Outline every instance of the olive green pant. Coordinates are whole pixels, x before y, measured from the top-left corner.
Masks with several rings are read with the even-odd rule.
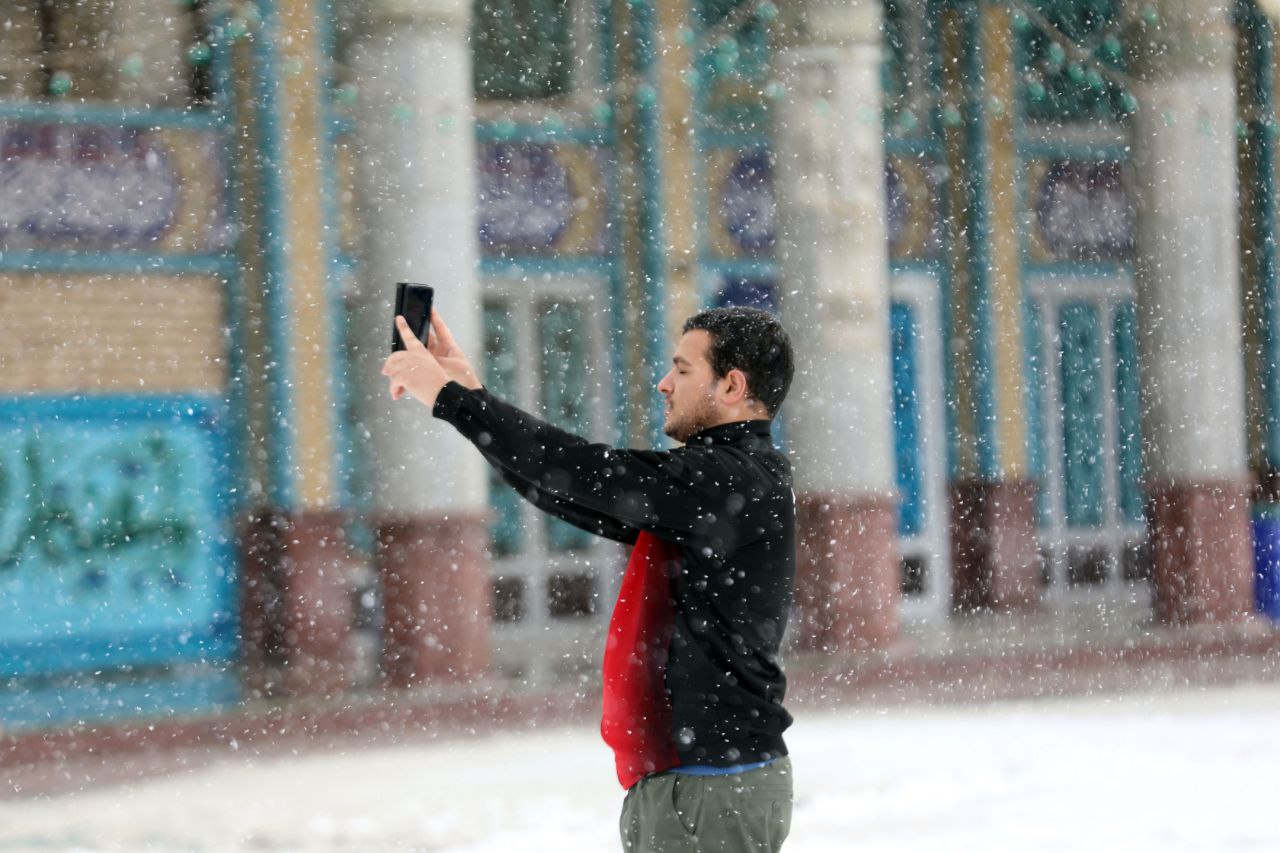
[[[644,778],[629,789],[624,802],[620,826],[625,853],[778,853],[789,831],[792,812],[793,788],[790,759],[784,756],[769,765],[737,775],[715,776],[692,776],[668,772]]]

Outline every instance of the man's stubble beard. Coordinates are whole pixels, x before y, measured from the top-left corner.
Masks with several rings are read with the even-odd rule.
[[[696,409],[679,419],[673,421],[669,419],[664,426],[664,432],[668,437],[685,444],[689,438],[709,427],[715,422],[715,415],[712,396],[708,395],[699,398],[699,404]]]

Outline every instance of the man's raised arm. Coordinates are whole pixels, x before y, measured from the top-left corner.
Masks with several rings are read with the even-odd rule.
[[[407,349],[390,355],[381,372],[388,377],[391,396],[396,400],[408,394],[431,408],[435,417],[448,421],[506,475],[538,489],[549,506],[553,500],[593,515],[604,515],[629,528],[644,529],[671,541],[685,541],[696,535],[704,514],[723,503],[722,485],[708,454],[698,452],[625,450],[589,441],[552,425],[497,398],[484,389],[438,313],[433,311],[429,345],[424,346],[409,330],[402,317],[397,319]]]

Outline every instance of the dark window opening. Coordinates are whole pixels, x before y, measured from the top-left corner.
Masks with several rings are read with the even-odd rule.
[[[570,15],[567,0],[475,0],[472,30],[474,88],[477,97],[498,100],[522,100],[546,98],[567,93],[570,82]]]
[[[493,580],[492,584],[493,604],[493,617],[495,622],[504,623],[512,623],[522,621],[526,614],[526,582],[523,578],[507,577],[501,577]]]
[[[191,100],[193,104],[202,106],[212,104],[215,99],[214,77],[209,46],[211,34],[204,12],[210,0],[195,0],[190,4],[194,18],[193,25],[193,42],[188,54],[191,76]]]
[[[1148,543],[1144,541],[1126,545],[1121,555],[1122,569],[1122,576],[1125,581],[1146,581],[1152,578],[1153,570],[1151,550]]]
[[[928,566],[927,558],[918,557],[905,557],[901,559],[902,595],[913,597],[923,595],[927,587],[926,579]]]
[[[1106,548],[1073,548],[1068,550],[1067,571],[1067,582],[1069,586],[1102,585],[1107,579],[1112,557]]]
[[[555,574],[548,579],[549,614],[554,618],[569,618],[593,615],[596,609],[595,580],[589,575],[577,574],[573,575],[563,574]]]

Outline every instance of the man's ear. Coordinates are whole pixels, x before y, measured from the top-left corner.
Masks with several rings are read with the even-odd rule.
[[[730,370],[723,379],[727,383],[724,387],[721,398],[723,403],[727,405],[736,405],[742,402],[749,396],[747,379],[742,370],[734,368]]]

